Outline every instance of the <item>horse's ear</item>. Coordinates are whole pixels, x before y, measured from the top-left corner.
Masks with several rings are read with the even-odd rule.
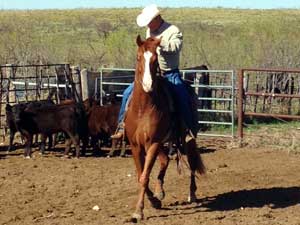
[[[138,46],[140,46],[144,43],[143,42],[139,34],[136,39],[136,42]]]

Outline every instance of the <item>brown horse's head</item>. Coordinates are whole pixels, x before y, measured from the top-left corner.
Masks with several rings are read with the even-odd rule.
[[[152,91],[155,82],[155,78],[157,73],[158,67],[158,63],[157,54],[156,50],[160,43],[161,39],[158,39],[150,37],[145,40],[140,39],[142,38],[138,34],[136,41],[137,45],[138,45],[136,70],[135,79],[138,83],[141,83],[143,90],[148,93]]]

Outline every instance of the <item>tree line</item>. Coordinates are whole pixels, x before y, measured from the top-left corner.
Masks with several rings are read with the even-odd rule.
[[[145,35],[145,29],[137,27],[135,20],[141,8],[123,9],[87,9],[65,10],[28,10],[24,11],[12,10],[0,10],[0,64],[34,64],[67,63],[95,70],[102,66],[124,68],[134,68],[136,51],[135,39],[138,34]],[[162,8],[162,14],[166,20],[178,26],[184,34],[184,42],[181,60],[181,68],[206,64],[211,69],[236,69],[244,67],[279,68],[299,68],[300,48],[299,42],[300,36],[300,10],[248,10],[215,8],[217,9],[189,8]]]

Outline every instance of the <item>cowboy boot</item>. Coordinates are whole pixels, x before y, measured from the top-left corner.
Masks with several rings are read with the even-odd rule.
[[[111,135],[111,138],[114,139],[119,139],[123,138],[124,134],[124,124],[122,123],[120,123],[115,133],[116,134]]]

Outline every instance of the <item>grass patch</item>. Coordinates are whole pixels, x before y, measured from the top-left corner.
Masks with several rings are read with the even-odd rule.
[[[277,149],[286,150],[289,152],[300,153],[300,121],[288,122],[282,122],[278,121],[271,123],[261,123],[255,122],[252,124],[248,124],[244,129],[244,138],[243,142],[248,145],[255,148],[262,147],[267,147]]]

